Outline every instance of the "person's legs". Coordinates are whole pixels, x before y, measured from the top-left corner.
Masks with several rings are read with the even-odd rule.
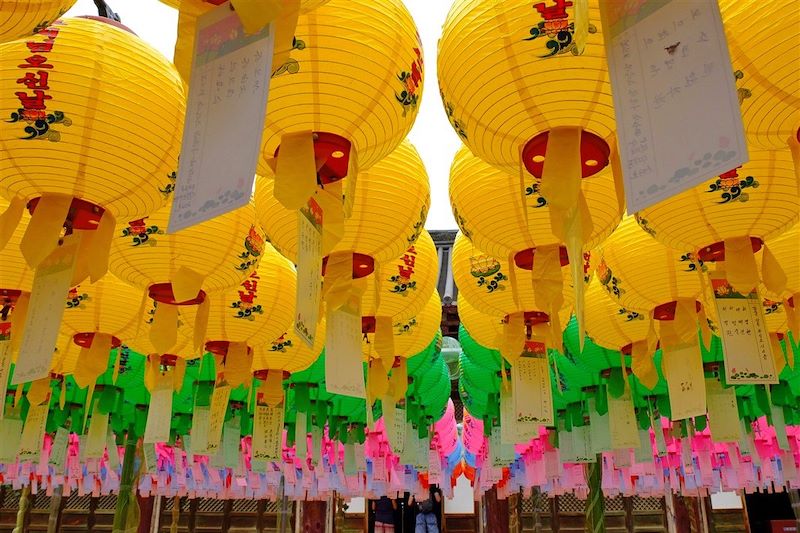
[[[416,518],[415,525],[415,533],[427,533],[427,529],[425,515],[424,513],[419,513]]]
[[[423,516],[425,516],[426,525],[427,529],[427,533],[439,533],[439,529],[438,529],[436,517],[434,513],[427,513]]]

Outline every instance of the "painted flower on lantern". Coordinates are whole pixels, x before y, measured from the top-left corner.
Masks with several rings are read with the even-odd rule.
[[[737,97],[740,105],[748,98],[752,97],[752,91],[745,87],[737,87]],[[737,86],[740,79],[741,80],[746,76],[742,70],[735,70],[734,73],[734,77],[736,81]]]
[[[412,332],[417,324],[416,318],[412,318],[412,319],[405,323],[395,323],[394,326],[396,330],[396,335],[400,335],[410,333]]]
[[[535,196],[535,205],[531,206],[534,208],[538,208],[546,206],[547,202],[545,198],[540,195],[540,183],[538,180],[534,180],[534,182],[529,186],[525,187],[525,196]]]
[[[291,348],[293,345],[292,340],[286,338],[288,333],[283,335],[274,341],[272,343],[270,350],[272,351],[285,353],[287,350],[287,348]]]
[[[778,301],[774,301],[765,298],[762,303],[765,314],[772,314],[777,313],[782,311],[783,302]]]
[[[88,294],[84,293],[79,293],[79,286],[70,289],[67,297],[66,304],[66,309],[82,309],[86,307],[84,303],[85,302],[90,299]]]
[[[546,37],[545,47],[549,52],[539,57],[546,58],[551,57],[569,52],[576,56],[581,53],[573,39],[575,31],[574,22],[570,22],[566,7],[572,7],[574,2],[567,0],[553,0],[553,5],[542,2],[534,4],[533,9],[537,11],[542,20],[529,30],[530,35],[522,40],[533,41],[541,37]],[[592,24],[588,24],[588,33],[596,33],[598,29]]]
[[[414,223],[413,227],[412,232],[407,238],[407,242],[411,245],[415,243],[419,237],[424,227],[428,212],[429,206],[426,202],[422,207],[418,221]]]
[[[708,185],[707,193],[720,193],[721,200],[716,203],[723,204],[733,201],[746,202],[749,198],[749,194],[741,192],[743,189],[750,188],[754,189],[759,187],[760,183],[751,176],[748,176],[742,179],[739,177],[738,168],[719,175],[718,179]]]
[[[614,276],[612,271],[608,266],[604,260],[599,263],[597,269],[597,273],[600,283],[604,286],[608,293],[619,298],[625,291],[625,290],[619,286],[622,284],[621,280]]]
[[[495,258],[485,255],[470,258],[471,267],[470,272],[473,277],[477,278],[476,285],[479,287],[485,287],[488,293],[492,293],[496,290],[506,290],[503,282],[508,280],[508,276],[501,272],[501,264]]]
[[[163,194],[166,199],[169,195],[173,193],[175,189],[177,177],[177,173],[178,172],[174,171],[167,175],[168,182],[162,187],[159,187],[159,191]]]
[[[401,294],[406,297],[409,290],[416,290],[416,281],[411,280],[414,273],[414,269],[417,253],[415,247],[411,246],[406,252],[397,265],[398,270],[398,274],[392,276],[387,280],[395,284],[388,292]]]
[[[630,322],[636,320],[644,320],[644,315],[634,311],[628,310],[624,308],[620,308],[618,311],[619,316],[624,317],[626,322]]]
[[[124,228],[121,233],[122,237],[130,237],[132,242],[132,246],[139,246],[146,243],[151,246],[155,246],[157,243],[157,239],[152,238],[152,236],[164,234],[164,230],[159,228],[157,225],[149,225],[145,222],[148,217],[128,222],[128,228]]]
[[[250,277],[243,282],[238,293],[238,301],[231,303],[231,308],[236,309],[235,318],[255,321],[255,314],[263,314],[263,309],[261,305],[254,302],[257,297],[258,281],[260,278],[255,271]]]
[[[692,253],[686,253],[681,255],[679,261],[683,263],[687,263],[685,271],[688,272],[692,272],[696,271],[707,272],[708,268],[701,259],[697,257]]]
[[[280,66],[272,72],[271,77],[273,78],[285,73],[292,74],[297,74],[300,70],[300,63],[295,59],[290,57]],[[296,38],[297,36],[293,37],[292,50],[304,50],[306,46],[305,42]]]
[[[411,62],[410,71],[403,71],[397,75],[397,77],[403,89],[399,94],[395,93],[396,99],[403,107],[403,116],[405,116],[409,109],[417,107],[419,98],[418,91],[423,75],[423,63],[421,49],[415,47],[414,51],[416,55],[416,59]]]
[[[242,262],[237,266],[235,268],[240,271],[247,271],[249,270],[258,263],[260,257],[264,250],[265,240],[257,231],[255,226],[251,226],[248,235],[245,239],[244,243],[245,251],[241,252],[238,257]]]

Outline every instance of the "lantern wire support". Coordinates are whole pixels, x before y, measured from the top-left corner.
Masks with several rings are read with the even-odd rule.
[[[103,0],[94,0],[94,4],[96,5],[98,12],[99,16],[108,18],[121,23],[121,19],[118,13],[114,12],[107,3]]]

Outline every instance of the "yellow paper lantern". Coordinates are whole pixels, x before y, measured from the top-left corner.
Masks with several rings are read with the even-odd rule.
[[[561,297],[561,304],[557,306],[557,310],[563,308],[572,309],[572,301],[568,269],[564,267],[565,259],[557,247],[548,259],[554,262],[556,267],[553,273],[558,278],[536,279],[536,259],[538,255],[534,256],[533,269],[523,269],[515,265],[513,267],[503,258],[496,258],[482,251],[459,232],[456,237],[452,250],[452,265],[454,280],[459,289],[459,299],[466,298],[482,313],[500,316],[526,311],[538,311],[546,315],[541,295],[537,297],[537,288],[544,292],[557,292]],[[512,290],[512,284],[517,284],[517,291]]]
[[[531,205],[540,197],[546,201],[550,227],[534,233],[545,240],[550,231],[568,252],[574,289],[578,322],[582,326],[582,291],[580,266],[583,254],[604,236],[623,212],[622,178],[614,136],[615,120],[601,25],[598,0],[544,2],[532,3],[527,0],[499,0],[489,3],[478,0],[456,0],[448,14],[439,43],[438,76],[443,103],[455,131],[476,157],[517,178],[513,205]],[[595,194],[588,196],[589,190],[602,191],[611,201],[598,207]],[[515,216],[538,218],[534,209],[519,208]],[[532,228],[526,223],[511,233],[526,235]],[[522,196],[530,187],[531,199]],[[590,186],[591,180],[604,182]],[[513,252],[533,247],[529,244]]]
[[[369,170],[360,174],[356,186],[351,216],[344,221],[342,230],[332,229],[334,222],[323,219],[323,255],[339,252],[359,254],[379,263],[393,260],[402,255],[408,246],[413,244],[423,229],[430,202],[430,188],[425,167],[417,151],[408,141],[404,141],[392,153]],[[267,177],[258,177],[255,196],[258,218],[270,242],[285,256],[293,261],[297,260],[298,234],[297,212],[284,208],[275,196],[275,181]],[[330,204],[341,201],[320,188],[313,197],[325,213]]]
[[[452,6],[444,25],[437,64],[439,82],[443,100],[452,120],[458,123],[457,131],[475,155],[492,165],[517,174],[521,164],[533,169],[533,159],[521,161],[521,148],[532,149],[537,137],[559,127],[577,127],[599,138],[584,137],[583,142],[603,146],[613,138],[615,120],[597,0],[590,0],[587,14],[576,13],[577,2],[545,2],[534,4],[527,0],[501,0],[489,3],[478,0],[457,0]],[[609,159],[606,146],[606,157],[595,157],[595,169],[600,170]],[[543,136],[543,148],[547,146],[547,137]],[[534,162],[540,166],[545,159]]]
[[[459,289],[459,301],[467,300],[480,312],[503,320],[503,335],[499,348],[503,356],[512,364],[522,352],[526,341],[532,341],[534,337],[541,337],[553,347],[560,337],[565,323],[562,319],[568,319],[573,307],[573,299],[569,281],[570,272],[566,265],[566,253],[558,246],[540,247],[531,258],[529,270],[519,268],[516,264],[485,254],[471,243],[463,234],[458,233],[454,242],[451,261],[454,280]],[[495,342],[487,346],[498,346]]]
[[[603,244],[595,276],[611,298],[628,311],[635,311],[645,316],[647,321],[656,320],[663,341],[664,323],[668,323],[670,336],[673,327],[682,339],[696,338],[698,326],[707,340],[711,336],[707,315],[715,316],[710,290],[711,284],[706,279],[705,264],[692,253],[679,251],[666,247],[649,236],[637,223],[634,217],[627,217]]]
[[[75,2],[75,0],[27,0],[23,1],[11,0],[0,1],[0,43],[30,36],[47,27],[66,12]]]
[[[480,312],[462,295],[459,299],[457,304],[459,319],[471,337],[482,346],[497,350],[503,350],[504,337],[506,333],[504,329],[508,319],[503,316],[492,315]],[[567,324],[570,317],[570,309],[564,308],[559,311],[559,323]],[[546,339],[553,348],[558,348],[558,340],[551,337]],[[514,363],[513,358],[509,361]]]
[[[182,84],[172,65],[157,51],[115,23],[81,18],[60,20],[29,39],[0,45],[0,111],[6,119],[0,122],[0,151],[7,155],[0,160],[0,193],[13,202],[4,216],[6,225],[17,219],[25,206],[34,213],[21,246],[28,263],[34,269],[57,245],[61,232],[85,231],[79,254],[87,258],[83,267],[97,281],[106,271],[109,242],[116,222],[142,217],[159,208],[166,200],[165,186],[169,184],[176,165],[181,138],[185,104]]]
[[[458,300],[457,307],[459,320],[471,337],[479,344],[486,347],[491,346],[496,346],[501,342],[503,331],[503,317],[497,317],[479,312],[463,295]]]
[[[14,329],[23,328],[33,280],[33,272],[28,266],[19,248],[20,243],[26,229],[29,217],[24,214],[19,224],[15,227],[3,229],[0,223],[0,235],[7,230],[10,235],[6,246],[0,254],[0,336],[5,337],[12,333],[12,324],[14,324]],[[0,211],[7,209],[8,203],[4,198],[0,198]],[[16,314],[17,305],[21,304],[21,312]],[[20,333],[17,337],[22,337]]]
[[[269,370],[278,370],[290,373],[298,372],[306,369],[318,358],[324,348],[325,330],[325,322],[323,318],[317,325],[314,345],[310,347],[296,334],[293,325],[283,334],[269,343],[254,347],[252,366],[252,371]]]
[[[95,284],[81,284],[71,289],[66,299],[66,308],[63,315],[60,333],[67,335],[79,349],[75,362],[73,373],[79,386],[83,387],[92,383],[107,369],[109,353],[111,349],[133,340],[140,333],[142,295],[140,291],[116,278],[113,274],[108,274]]]
[[[609,295],[605,287],[598,278],[594,278],[587,288],[585,313],[586,331],[594,343],[609,349],[622,351],[630,354],[632,344],[647,339],[650,327],[649,317],[644,313],[625,308]]]
[[[750,150],[750,161],[742,166],[641,211],[637,215],[640,226],[653,237],[670,248],[693,252],[701,261],[725,261],[725,270],[729,282],[745,294],[755,288],[760,277],[774,292],[782,291],[779,266],[766,248],[762,254],[761,277],[753,253],[761,249],[764,242],[777,237],[800,219],[800,146],[795,139],[793,144],[797,150],[794,159],[790,150]]]
[[[399,258],[381,264],[379,271],[375,273],[378,279],[376,283],[369,285],[362,299],[361,309],[363,317],[387,317],[399,321],[416,315],[428,302],[435,288],[438,271],[438,254],[433,240],[428,232],[423,230],[416,242],[409,247]]]
[[[455,155],[450,174],[450,198],[454,215],[461,231],[481,250],[496,257],[506,258],[510,254],[530,251],[538,246],[563,245],[563,241],[555,234],[552,225],[547,201],[541,194],[539,180],[527,175],[524,189],[520,187],[518,174],[510,174],[491,166],[471,153],[465,145]],[[610,234],[620,221],[624,210],[621,198],[617,197],[612,173],[608,167],[589,179],[581,180],[580,185],[592,223],[583,241],[584,248],[588,250],[594,247]]]
[[[178,341],[176,327],[179,308],[189,306],[200,306],[195,316],[193,349],[200,351],[206,338],[205,331],[213,293],[239,286],[257,266],[264,251],[264,240],[255,220],[255,211],[252,202],[235,210],[172,234],[166,234],[171,205],[149,216],[118,227],[112,243],[111,271],[123,280],[147,291],[150,298],[158,303],[150,336],[157,353],[168,353]]]
[[[271,245],[265,244],[258,267],[239,286],[212,295],[206,332],[205,350],[217,355],[224,366],[227,380],[234,387],[244,382],[251,372],[252,352],[254,347],[264,345],[282,335],[292,324],[295,313],[294,301],[296,286],[296,273],[293,264],[282,256]],[[183,313],[191,324],[196,321],[197,307],[187,306]]]
[[[257,7],[262,12],[251,13],[249,9],[242,9],[241,3],[239,14],[246,30],[259,30],[258,26],[267,19],[274,18],[275,26],[275,36],[273,62],[273,72],[288,68],[287,60],[290,50],[294,50],[297,43],[292,41],[299,13],[311,11],[329,0],[270,0]],[[165,4],[179,10],[178,31],[174,53],[174,63],[187,83],[189,82],[193,60],[194,44],[197,28],[197,18],[225,2],[221,0],[160,0]],[[275,10],[273,15],[267,15],[274,6]],[[234,8],[240,2],[233,0]]]
[[[394,320],[392,326],[393,330],[394,356],[406,359],[418,353],[428,346],[436,333],[440,329],[442,316],[441,311],[441,297],[435,290],[422,309],[413,317],[403,320]],[[362,320],[362,331],[363,335],[362,352],[366,361],[380,357],[376,345],[375,331],[369,325]]]
[[[331,0],[313,11],[299,17],[291,65],[277,71],[271,79],[259,174],[266,175],[268,166],[276,170],[276,195],[286,208],[297,209],[303,206],[319,184],[326,186],[345,180],[346,190],[352,190],[358,169],[366,170],[391,153],[405,137],[415,120],[422,94],[424,70],[421,45],[413,19],[400,0]]]
[[[800,47],[800,11],[793,6],[779,2],[720,0],[720,6],[735,75],[737,88],[745,129],[751,146],[766,149],[784,148],[788,138],[798,136],[800,125],[800,71],[797,67],[797,52]]]

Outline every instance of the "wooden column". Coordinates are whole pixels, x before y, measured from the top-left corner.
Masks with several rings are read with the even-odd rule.
[[[87,522],[87,529],[89,533],[93,533],[96,523],[96,518],[95,514],[98,504],[98,497],[90,497],[89,508]]]
[[[521,508],[521,503],[522,497],[521,493],[515,493],[508,496],[509,523],[509,533],[522,533]]]
[[[196,533],[196,520],[198,507],[199,503],[197,498],[190,499],[189,510],[189,514],[188,527],[189,533]]]
[[[623,503],[625,515],[625,527],[627,533],[635,533],[635,528],[634,513],[632,497],[623,497]]]
[[[560,518],[559,497],[557,496],[552,497],[554,498],[550,498],[551,524],[551,529],[553,533],[560,533]]]
[[[264,515],[266,508],[266,500],[261,499],[257,501],[256,518],[256,533],[264,533],[265,529],[264,519]]]
[[[326,527],[327,509],[327,505],[325,501],[302,501],[302,531],[305,533],[325,533]]]
[[[24,486],[21,492],[16,520],[16,525],[12,533],[22,533],[27,532],[29,523],[30,514],[30,510],[32,506],[32,501],[30,489],[30,486]]]
[[[61,516],[65,503],[65,498],[63,498],[63,485],[60,485],[54,488],[50,504],[48,520],[47,533],[59,533],[61,524]]]
[[[230,515],[232,511],[233,505],[233,501],[229,499],[224,501],[223,512],[223,516],[222,527],[221,529],[222,533],[228,533],[230,528]]]
[[[507,533],[509,530],[509,502],[507,499],[501,500],[497,498],[497,489],[494,487],[486,492],[484,497],[486,518],[486,524],[485,533]]]
[[[137,533],[150,533],[153,522],[153,512],[156,496],[142,497],[137,492],[136,499],[137,499],[140,511],[139,524],[138,523]]]

